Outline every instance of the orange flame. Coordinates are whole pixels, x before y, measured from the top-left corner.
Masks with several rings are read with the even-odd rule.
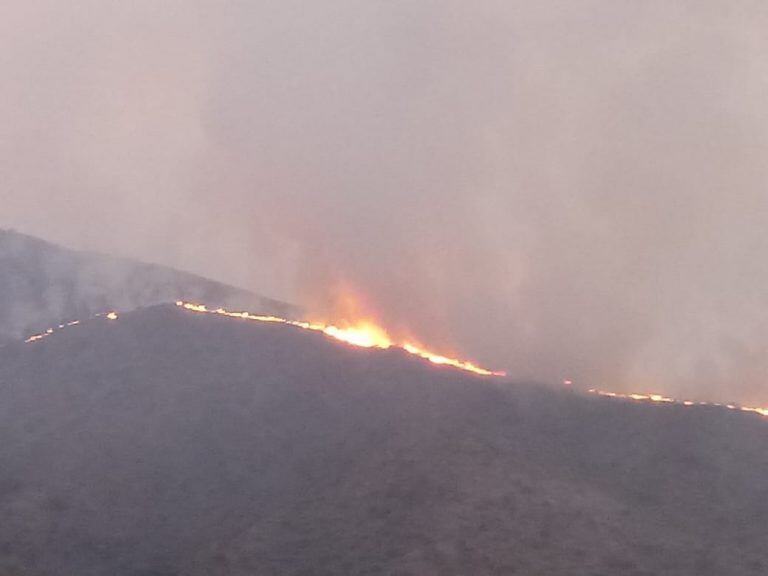
[[[470,362],[446,357],[410,343],[396,343],[385,330],[371,322],[365,321],[352,324],[343,328],[323,323],[314,323],[291,320],[272,316],[255,315],[245,312],[232,312],[221,308],[213,310],[209,309],[204,305],[178,301],[176,305],[192,312],[212,314],[255,321],[277,323],[298,327],[304,329],[323,333],[330,337],[354,346],[385,349],[397,347],[411,354],[427,360],[437,365],[444,365],[485,376],[506,376],[506,372],[488,370]]]
[[[354,346],[385,349],[396,347],[438,365],[448,366],[485,376],[505,377],[507,372],[487,370],[470,362],[441,356],[419,346],[408,343],[396,344],[383,329],[370,322],[362,322],[343,328],[331,325],[290,320],[273,316],[251,314],[247,312],[231,312],[224,309],[209,310],[205,305],[177,301],[176,305],[192,312],[212,314],[254,321],[283,324],[323,333],[330,337]],[[643,393],[620,393],[591,388],[588,393],[608,398],[629,400],[637,402],[686,406],[709,406],[756,414],[768,418],[768,407],[754,407],[703,401],[681,400],[659,394]],[[64,329],[79,325],[82,321],[74,320],[25,339],[26,343],[38,342]],[[113,311],[95,315],[94,318],[104,318],[109,321],[117,320],[119,316],[117,312]],[[569,387],[574,383],[570,380],[564,380],[563,384]]]
[[[50,328],[44,332],[31,336],[25,340],[25,343],[32,343],[37,342],[46,338],[61,330],[81,324],[81,321],[77,320],[61,324],[60,324],[55,328]],[[118,320],[118,315],[115,311],[101,314],[96,314],[93,318],[99,318],[103,317],[109,320]]]
[[[341,329],[334,326],[326,326],[322,331],[329,336],[342,341],[356,346],[365,347],[374,347],[386,349],[392,346],[389,336],[381,329],[378,326],[365,322],[352,327]]]
[[[592,388],[588,390],[589,393],[605,397],[612,398],[632,400],[637,402],[670,404],[681,405],[686,407],[697,406],[711,406],[725,408],[733,410],[758,414],[768,418],[768,408],[752,407],[742,406],[734,404],[726,404],[710,402],[685,400],[680,400],[658,394],[620,393],[606,391]]]

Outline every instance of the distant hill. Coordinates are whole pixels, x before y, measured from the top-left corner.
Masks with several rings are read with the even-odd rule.
[[[267,576],[393,575],[646,576],[743,576],[768,574],[768,420],[718,408],[644,405],[485,379],[427,363],[394,350],[353,349],[300,329],[194,314],[170,305],[124,314],[117,321],[93,320],[32,344],[15,343],[0,349],[0,559],[22,576]]]
[[[191,274],[165,267],[91,253],[69,250],[38,239],[11,231],[0,230],[0,342],[29,335],[64,321],[86,318],[92,314],[114,309],[125,310],[183,299],[290,315],[293,310],[291,306]]]

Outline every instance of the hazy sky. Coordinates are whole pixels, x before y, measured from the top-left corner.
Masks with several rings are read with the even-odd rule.
[[[0,224],[79,248],[116,253],[184,268],[327,312],[341,293],[354,291],[382,322],[521,377],[628,389],[659,390],[688,396],[768,402],[768,4],[763,0],[545,0],[219,1],[187,0],[3,0],[0,9]]]

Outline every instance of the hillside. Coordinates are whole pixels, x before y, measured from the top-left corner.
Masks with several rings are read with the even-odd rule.
[[[117,321],[95,319],[32,344],[15,343],[0,349],[0,557],[12,574],[43,576],[168,576],[325,575],[714,576],[764,575],[768,570],[768,538],[764,526],[768,503],[768,420],[718,408],[642,405],[478,377],[429,364],[395,350],[354,349],[299,329],[196,314],[162,305],[122,315]]]
[[[197,276],[165,267],[91,253],[74,251],[54,245],[39,239],[10,231],[0,230],[0,343],[29,335],[64,321],[83,318],[112,309],[125,310],[182,299],[192,300],[265,311],[272,313],[290,314],[292,307],[257,295]]]

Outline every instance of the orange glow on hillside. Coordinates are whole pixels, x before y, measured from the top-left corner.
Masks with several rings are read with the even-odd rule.
[[[396,342],[384,329],[369,321],[352,322],[342,327],[323,323],[297,321],[271,316],[256,315],[245,312],[232,312],[221,308],[212,310],[203,305],[179,301],[176,305],[192,312],[220,315],[227,317],[263,322],[279,323],[317,332],[321,332],[330,337],[354,346],[385,349],[393,347],[399,348],[411,354],[429,361],[434,364],[447,366],[485,376],[506,376],[505,372],[488,370],[470,362],[439,355],[424,348],[407,342]]]

